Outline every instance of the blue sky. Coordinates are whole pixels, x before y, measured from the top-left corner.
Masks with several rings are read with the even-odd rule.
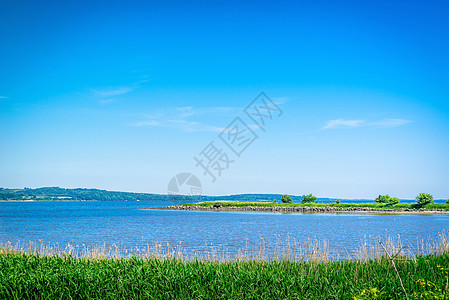
[[[449,114],[448,82],[449,74],[448,4],[443,1],[362,1],[188,2],[50,1],[1,1],[0,11],[0,187],[39,187],[43,186],[86,187],[139,192],[165,193],[170,178],[181,172],[191,172],[201,180],[204,194],[266,193],[313,194],[322,197],[373,198],[380,194],[388,194],[403,198],[413,198],[420,192],[428,192],[439,198],[449,198],[448,124]],[[219,133],[237,117],[241,117],[259,137],[238,158],[219,140]],[[214,182],[195,165],[194,158],[212,141],[234,161]],[[267,122],[265,132],[246,119],[243,110],[263,90],[284,112]]]

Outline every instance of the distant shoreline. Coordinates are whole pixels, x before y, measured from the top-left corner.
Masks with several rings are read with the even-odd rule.
[[[221,206],[209,206],[187,205],[183,205],[160,207],[148,207],[142,209],[159,210],[193,211],[229,211],[262,212],[274,212],[297,213],[360,213],[383,214],[449,214],[449,211],[444,210],[404,209],[400,210],[394,209],[378,209],[367,207],[357,207],[345,208],[326,206],[315,207],[313,206],[243,206],[239,207],[235,206],[229,206],[225,207]]]

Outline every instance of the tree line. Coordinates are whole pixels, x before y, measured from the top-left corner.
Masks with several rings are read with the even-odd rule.
[[[434,204],[433,196],[428,193],[420,193],[415,198],[416,202],[414,205],[417,207],[421,207],[430,204]],[[395,197],[391,197],[387,194],[385,195],[380,195],[374,199],[375,203],[387,205],[392,206],[400,203],[399,199]],[[306,195],[302,195],[300,201],[301,204],[318,203],[319,199],[311,194]],[[294,203],[292,199],[289,195],[285,194],[281,198],[281,202],[288,204]],[[340,204],[340,200],[336,199],[336,204]],[[449,206],[449,198],[446,202]],[[276,202],[276,200],[273,201]]]

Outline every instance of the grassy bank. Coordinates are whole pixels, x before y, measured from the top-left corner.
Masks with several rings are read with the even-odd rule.
[[[214,201],[212,202],[205,202],[184,204],[180,204],[180,206],[203,207],[220,207],[224,208],[229,207],[282,207],[328,207],[345,209],[352,208],[366,208],[380,210],[389,210],[393,209],[398,211],[403,210],[425,210],[423,211],[442,210],[449,211],[449,204],[429,204],[422,206],[415,204],[411,204],[401,203],[393,205],[378,203],[362,203],[358,204],[350,203],[330,203],[326,204],[314,203],[301,204],[297,203],[285,203],[263,202],[250,202],[228,201]]]
[[[76,258],[72,256],[46,256],[32,255],[2,250],[0,254],[0,299],[146,299],[150,298],[167,299],[244,299],[352,299],[353,295],[358,295],[365,289],[376,288],[385,293],[382,299],[405,299],[405,295],[391,262],[386,258],[365,262],[355,261],[313,262],[271,261],[235,261],[231,262],[195,261],[189,262],[173,259],[132,258],[128,259],[96,258]],[[395,264],[408,295],[412,299],[416,298],[413,293],[421,293],[427,289],[416,281],[423,278],[444,289],[446,279],[437,266],[449,266],[449,253],[441,255],[420,256],[414,259],[396,259]]]

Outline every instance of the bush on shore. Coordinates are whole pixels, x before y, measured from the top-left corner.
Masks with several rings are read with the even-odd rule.
[[[313,194],[310,194],[306,195],[302,195],[301,198],[302,198],[301,202],[302,204],[313,203],[318,203],[318,201],[317,197],[312,195]]]
[[[395,205],[399,203],[400,202],[398,198],[392,197],[391,198],[388,194],[386,195],[380,195],[375,199],[375,203],[380,203],[388,205]]]
[[[427,193],[421,193],[416,197],[417,203],[418,205],[423,206],[428,204],[432,204],[434,203],[432,195]]]
[[[281,199],[282,203],[286,203],[289,204],[293,203],[292,199],[289,195],[283,194],[285,195],[282,195]]]

